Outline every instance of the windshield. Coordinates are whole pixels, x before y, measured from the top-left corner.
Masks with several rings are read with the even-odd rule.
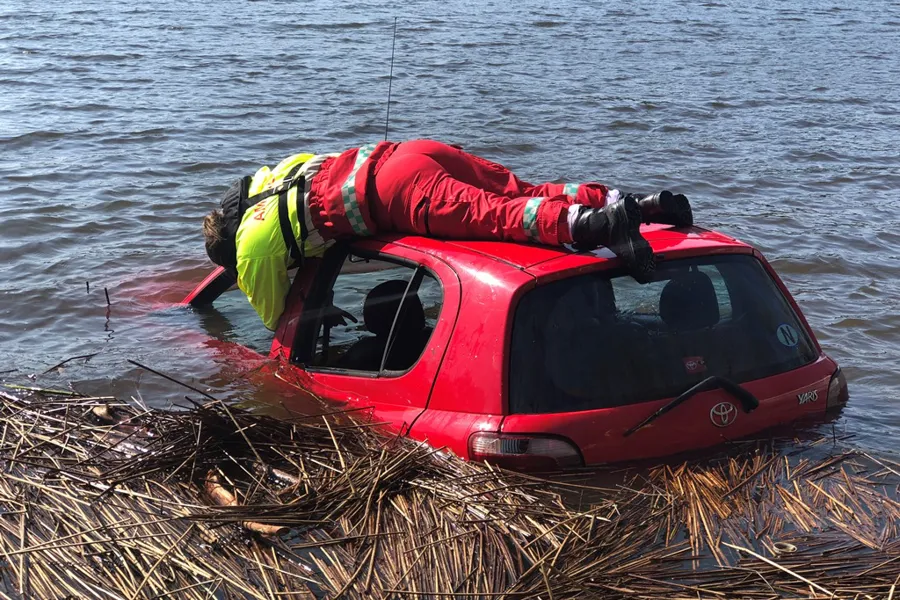
[[[784,296],[758,260],[748,255],[724,255],[662,262],[650,283],[641,284],[628,276],[609,271],[573,277],[537,287],[522,298],[516,310],[512,338],[509,391],[511,413],[555,413],[613,407],[676,396],[707,377],[719,374],[739,384],[792,370],[816,360],[815,348]]]

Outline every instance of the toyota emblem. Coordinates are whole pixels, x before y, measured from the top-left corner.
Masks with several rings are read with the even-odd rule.
[[[736,419],[738,412],[736,407],[731,402],[722,402],[715,405],[710,411],[710,421],[716,426],[722,428],[732,424]]]

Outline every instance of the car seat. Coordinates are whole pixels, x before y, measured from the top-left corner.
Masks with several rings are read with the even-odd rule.
[[[717,324],[720,319],[719,305],[717,295],[710,277],[706,274],[697,270],[692,270],[678,274],[672,278],[663,289],[659,301],[659,314],[664,323],[672,330],[681,332],[710,327]]]
[[[378,285],[369,292],[364,303],[363,316],[365,328],[375,336],[361,339],[352,345],[338,361],[338,368],[374,371],[379,370],[394,320],[407,287],[408,282],[403,280],[391,280]],[[392,346],[385,367],[389,370],[405,370],[411,367],[421,354],[431,333],[431,329],[426,327],[423,305],[417,294],[408,294],[403,302],[402,310],[395,326]]]
[[[564,411],[603,407],[610,397],[609,389],[616,386],[614,356],[619,350],[615,330],[615,299],[612,284],[608,278],[597,277],[589,279],[573,279],[567,291],[546,298],[553,305],[533,311],[540,328],[540,337],[536,343],[541,351],[541,368],[534,368],[535,373],[545,373],[548,380],[543,386],[551,389],[535,389],[536,402],[545,402],[550,398],[554,399],[554,410]]]
[[[724,335],[722,331],[710,329],[720,323],[720,311],[718,297],[709,275],[695,269],[676,274],[664,287],[659,299],[659,314],[670,334],[658,340],[660,355],[666,357],[665,364],[659,364],[660,376],[667,381],[678,381],[686,378],[697,379],[711,375],[726,373],[731,349],[722,345]],[[704,366],[692,370],[689,364]]]

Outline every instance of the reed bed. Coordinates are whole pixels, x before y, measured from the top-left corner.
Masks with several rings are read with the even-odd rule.
[[[3,598],[188,598],[487,598],[894,598],[900,579],[899,464],[821,440],[780,451],[768,445],[748,445],[717,460],[656,467],[607,489],[547,481],[466,462],[410,440],[388,436],[349,413],[277,419],[212,400],[181,411],[154,410],[117,400],[20,391],[0,394],[0,462],[0,544]]]

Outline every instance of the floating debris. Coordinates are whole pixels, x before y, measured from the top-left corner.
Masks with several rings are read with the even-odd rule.
[[[520,475],[461,460],[408,439],[387,436],[352,412],[280,420],[213,400],[186,411],[154,411],[105,398],[75,397],[19,388],[15,394],[0,391],[0,427],[0,552],[3,556],[0,592],[11,598],[486,598],[893,598],[900,574],[900,505],[897,501],[900,464],[845,448],[826,452],[833,439],[799,443],[782,453],[768,444],[747,445],[720,459],[661,466],[605,489]],[[574,489],[579,497],[578,507],[566,500]]]

